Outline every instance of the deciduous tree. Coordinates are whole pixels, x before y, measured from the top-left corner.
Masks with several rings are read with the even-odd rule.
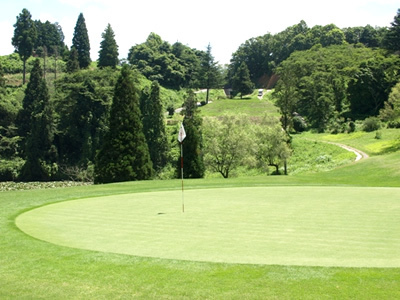
[[[265,165],[275,167],[275,174],[279,175],[281,166],[285,165],[285,173],[286,171],[286,160],[291,156],[291,151],[288,145],[288,136],[285,132],[280,125],[279,121],[275,118],[267,116],[264,116],[260,123],[255,126],[256,150],[256,156],[258,161],[261,166]]]
[[[203,125],[204,139],[204,160],[207,167],[213,171],[221,174],[224,178],[228,178],[230,173],[241,165],[244,165],[245,161],[250,161],[253,156],[252,150],[253,150],[251,138],[250,128],[247,115],[241,115],[225,114],[219,118],[213,118],[209,117],[204,119]]]

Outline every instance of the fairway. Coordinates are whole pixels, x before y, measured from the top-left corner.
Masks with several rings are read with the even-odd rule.
[[[16,218],[16,224],[24,232],[38,239],[63,246],[91,250],[148,257],[182,260],[249,264],[360,267],[400,267],[400,189],[394,188],[335,187],[261,187],[185,190],[185,213],[181,212],[181,191],[170,191],[126,194],[102,197],[86,198],[47,205],[24,213]]]

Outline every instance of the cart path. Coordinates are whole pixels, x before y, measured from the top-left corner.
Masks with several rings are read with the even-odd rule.
[[[321,142],[332,144],[340,147],[348,151],[352,152],[356,154],[356,158],[355,160],[356,162],[362,159],[365,159],[369,157],[370,156],[366,153],[360,150],[350,146],[344,144],[332,142],[323,141]]]

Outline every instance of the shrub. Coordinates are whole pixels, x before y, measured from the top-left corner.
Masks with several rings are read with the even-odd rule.
[[[304,118],[299,115],[298,115],[293,118],[293,127],[296,132],[302,132],[306,130],[307,128],[307,124],[304,119]]]
[[[349,133],[355,132],[356,128],[356,125],[354,121],[350,121],[349,123],[349,127],[348,132]]]
[[[378,130],[381,128],[380,120],[376,117],[368,117],[370,118],[366,118],[363,123],[363,128],[362,126],[363,131],[370,132]]]
[[[395,119],[397,120],[390,121],[388,122],[387,127],[390,128],[400,128],[400,119]]]
[[[10,160],[0,160],[0,181],[15,181],[18,177],[20,173],[22,167],[25,161],[19,158],[18,159]]]
[[[382,137],[382,135],[380,131],[378,130],[377,130],[375,135],[375,139],[381,139]]]

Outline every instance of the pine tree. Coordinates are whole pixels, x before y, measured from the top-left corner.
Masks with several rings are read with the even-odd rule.
[[[202,57],[201,64],[200,77],[199,75],[201,87],[206,89],[206,104],[209,100],[209,90],[212,88],[218,88],[221,82],[221,74],[220,70],[218,66],[218,62],[215,62],[211,52],[212,49],[210,44],[208,44],[206,53]]]
[[[241,100],[243,96],[243,95],[250,94],[253,90],[253,83],[251,82],[249,70],[245,62],[242,62],[235,75],[233,78],[232,87],[234,91],[234,92],[242,94],[241,95]]]
[[[157,81],[153,81],[149,92],[143,92],[141,100],[141,110],[143,118],[143,128],[150,153],[150,156],[153,164],[153,168],[157,171],[159,171],[166,165],[168,156],[168,142],[165,128],[165,124],[162,105],[160,95],[160,86]]]
[[[203,159],[202,131],[201,132],[202,118],[197,113],[197,102],[195,94],[190,90],[188,96],[184,104],[185,109],[182,111],[185,115],[183,122],[186,134],[186,137],[183,142],[183,149],[184,157],[183,161],[184,163],[183,167],[184,175],[183,173],[184,178],[203,178],[205,173],[205,168]],[[181,163],[179,158],[177,166],[177,174],[180,179]]]
[[[76,48],[72,47],[70,52],[66,66],[67,72],[69,73],[73,73],[79,70],[78,51],[77,52]]]
[[[14,35],[12,39],[12,44],[23,62],[23,84],[25,84],[26,78],[26,62],[28,58],[32,55],[33,48],[37,37],[37,32],[35,24],[30,13],[27,9],[23,9],[21,14],[17,17],[17,21],[14,25],[15,29],[14,31]]]
[[[102,37],[103,39],[100,45],[98,64],[99,67],[110,67],[114,68],[118,65],[119,61],[118,56],[119,55],[118,50],[118,46],[115,40],[115,36],[110,24],[108,24],[107,28],[106,28],[104,33],[102,33]]]
[[[394,21],[390,24],[392,25],[389,29],[384,39],[384,43],[386,48],[393,51],[397,51],[400,52],[400,9],[398,9],[397,14],[394,18]]]
[[[82,13],[80,13],[74,30],[74,34],[72,42],[72,47],[76,49],[78,53],[78,59],[80,68],[83,69],[87,68],[91,64],[90,51],[90,45],[88,33],[86,26],[85,19]]]
[[[55,148],[53,144],[54,132],[54,126],[53,110],[50,104],[50,99],[47,87],[46,82],[43,78],[43,72],[40,64],[40,60],[36,59],[32,68],[30,80],[27,87],[23,101],[23,108],[19,120],[20,130],[26,130],[23,145],[24,153],[26,161],[21,171],[20,179],[24,181],[43,181],[51,179],[57,170],[55,162],[57,157]]]
[[[113,101],[110,114],[110,130],[104,140],[103,146],[96,157],[95,172],[95,183],[101,183],[120,182],[125,181],[150,179],[152,175],[152,165],[146,140],[143,131],[143,125],[141,119],[140,107],[138,94],[133,80],[133,76],[127,64],[121,69],[121,74],[116,84]]]

